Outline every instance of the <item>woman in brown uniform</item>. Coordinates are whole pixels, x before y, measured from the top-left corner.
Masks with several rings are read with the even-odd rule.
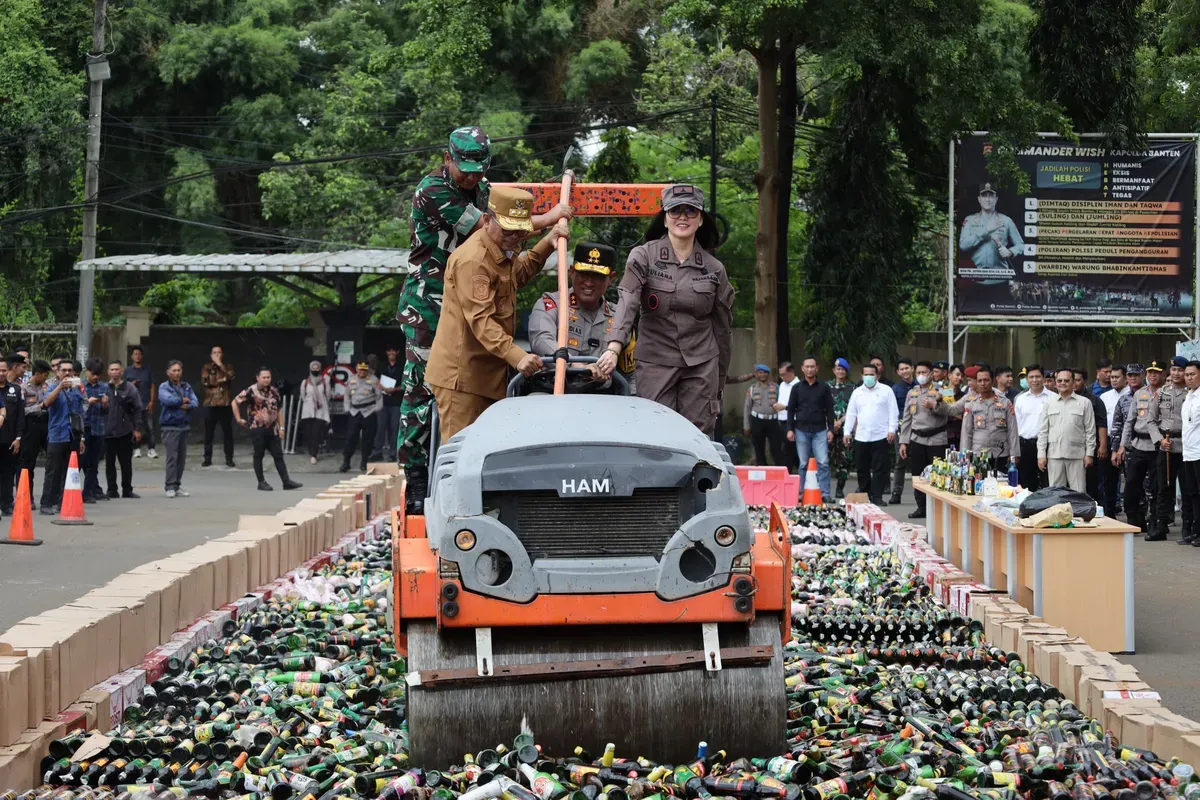
[[[647,230],[646,243],[631,250],[619,288],[619,301],[605,353],[598,364],[602,371],[610,373],[629,338],[638,313],[636,372],[638,395],[670,407],[694,423],[702,432],[711,435],[720,409],[720,395],[726,379],[731,354],[733,289],[723,265],[710,252],[718,240],[713,218],[703,210],[703,190],[691,184],[675,184],[663,190],[662,208]]]

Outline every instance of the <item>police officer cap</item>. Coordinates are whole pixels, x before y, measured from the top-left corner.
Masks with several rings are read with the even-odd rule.
[[[1146,370],[1142,364],[1138,363],[1131,363],[1126,366],[1126,374],[1144,374]]]
[[[933,369],[948,370],[949,366],[948,362],[944,360],[941,360],[933,362]]]
[[[587,242],[582,242],[575,246],[573,268],[577,271],[590,272],[605,276],[612,275],[616,265],[617,254],[615,249],[607,245]]]
[[[770,368],[768,365],[760,363],[755,366],[755,371],[759,371],[770,372]]]
[[[1188,359],[1182,356],[1176,356],[1171,359],[1171,366],[1183,368],[1187,366],[1188,362]]]
[[[692,184],[674,184],[662,189],[662,206],[665,212],[680,206],[689,206],[703,210],[705,197],[702,189]]]
[[[975,365],[966,368],[964,372],[965,377],[970,378],[976,378],[978,372],[980,368]]]
[[[1146,368],[1146,372],[1154,371],[1161,372],[1163,371],[1163,367],[1158,360],[1152,360]]]
[[[996,194],[996,190],[992,182],[985,182],[980,184],[979,193],[980,195],[988,193],[992,194]]]

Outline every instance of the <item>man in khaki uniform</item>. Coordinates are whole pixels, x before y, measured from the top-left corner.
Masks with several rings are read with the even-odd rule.
[[[1130,398],[1121,428],[1119,447],[1114,458],[1114,464],[1125,466],[1125,510],[1128,523],[1142,529],[1148,534],[1153,526],[1147,526],[1147,501],[1145,485],[1150,484],[1150,517],[1153,522],[1154,499],[1157,495],[1157,484],[1153,479],[1156,468],[1157,442],[1152,439],[1149,427],[1150,417],[1150,407],[1155,398],[1156,390],[1148,385],[1136,389]],[[1147,372],[1138,364],[1129,365],[1128,372],[1129,377],[1137,376],[1134,382],[1140,382],[1141,376]],[[1157,366],[1157,362],[1152,361],[1150,366]]]
[[[976,375],[977,396],[966,404],[961,429],[960,440],[963,451],[980,451],[985,449],[989,452],[991,469],[1006,472],[1010,460],[1019,461],[1019,450],[1018,433],[1014,409],[1008,398],[993,391],[991,367],[983,366],[978,368]]]
[[[1151,441],[1160,445],[1157,457],[1157,503],[1154,526],[1144,539],[1148,541],[1166,541],[1169,522],[1174,510],[1176,489],[1182,469],[1183,458],[1182,451],[1182,407],[1188,393],[1184,379],[1184,370],[1188,360],[1180,355],[1171,359],[1168,382],[1156,394],[1150,405],[1148,427]]]
[[[751,439],[755,452],[755,465],[760,466],[767,466],[767,447],[769,443],[772,458],[775,466],[785,466],[782,443],[784,433],[779,427],[777,413],[775,409],[778,399],[778,385],[770,379],[770,367],[764,363],[755,366],[756,382],[747,389],[743,410],[743,433]]]
[[[442,443],[474,421],[488,407],[505,395],[508,366],[529,377],[544,366],[541,358],[514,345],[516,290],[530,281],[543,266],[558,238],[570,235],[564,218],[530,250],[521,251],[521,244],[532,230],[531,213],[534,198],[525,190],[497,186],[491,191],[484,226],[453,252],[447,264],[442,309],[425,376],[434,393],[440,420]]]
[[[917,385],[910,389],[905,398],[899,438],[899,452],[901,459],[907,458],[911,472],[914,477],[920,476],[926,466],[944,455],[947,445],[947,432],[950,405],[944,401],[940,388],[931,379],[932,365],[927,361],[921,361],[916,365],[915,374]],[[922,492],[915,492],[916,510],[908,515],[910,519],[921,519],[926,517],[926,495]]]
[[[383,390],[377,377],[370,372],[368,363],[365,359],[356,364],[356,374],[348,379],[345,385],[344,405],[349,418],[349,425],[343,453],[343,462],[338,471],[346,472],[350,469],[352,458],[361,438],[361,450],[360,469],[365,471],[370,451],[373,447],[378,421],[378,413],[383,401]]]
[[[600,356],[612,330],[616,306],[604,297],[616,268],[617,252],[608,245],[585,242],[576,245],[571,270],[571,293],[565,304],[558,296],[558,291],[547,292],[535,303],[530,315],[528,326],[531,351],[546,359],[552,358],[557,350],[558,315],[564,309],[568,315],[568,336],[566,348],[572,356]],[[618,359],[617,369],[633,389],[633,355],[636,337],[631,336],[631,340]],[[594,365],[593,372],[598,379],[604,377]]]
[[[1093,460],[1089,454],[1096,449],[1097,444],[1094,412],[1090,401],[1074,393],[1074,375],[1070,369],[1059,369],[1054,378],[1059,395],[1046,403],[1038,438],[1038,460],[1040,469],[1047,471],[1050,486],[1068,487],[1079,492],[1086,492],[1086,468]]]

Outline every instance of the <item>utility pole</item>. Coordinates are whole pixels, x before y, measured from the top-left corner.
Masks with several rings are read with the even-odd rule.
[[[717,117],[717,96],[715,91],[710,94],[710,194],[711,198],[710,211],[715,217],[717,209],[717,174],[718,154]]]
[[[86,71],[89,84],[89,109],[85,164],[84,207],[81,260],[86,262],[96,258],[96,247],[99,180],[99,167],[103,82],[111,76],[105,54],[106,6],[108,0],[95,0],[92,46],[87,58]],[[79,295],[76,357],[85,363],[89,355],[93,327],[95,270],[89,268],[80,272],[80,291]]]

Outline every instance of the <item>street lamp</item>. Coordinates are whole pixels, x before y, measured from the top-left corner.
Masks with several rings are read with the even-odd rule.
[[[105,55],[91,55],[87,55],[86,72],[87,78],[89,82],[105,81],[111,78],[111,71],[109,63]]]

